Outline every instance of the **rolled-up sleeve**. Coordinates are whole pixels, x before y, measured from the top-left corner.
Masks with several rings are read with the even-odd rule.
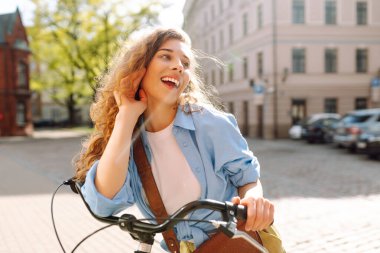
[[[216,118],[214,124],[219,126],[208,133],[208,136],[213,144],[212,147],[212,151],[214,158],[214,163],[215,169],[223,171],[223,174],[227,175],[232,184],[238,187],[258,180],[260,176],[260,165],[258,160],[250,150],[248,144],[245,139],[241,134],[234,116],[230,114],[225,114]]]
[[[81,189],[81,190],[86,202],[94,213],[102,217],[106,217],[117,213],[134,204],[135,202],[133,192],[131,186],[131,177],[129,172],[122,187],[118,193],[111,199],[107,198],[97,191],[95,184],[95,177],[99,160],[98,162],[97,160],[92,166],[88,172],[86,178],[85,182]]]

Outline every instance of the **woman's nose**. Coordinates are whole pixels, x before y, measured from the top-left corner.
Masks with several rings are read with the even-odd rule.
[[[183,72],[184,68],[184,67],[181,61],[178,61],[174,62],[174,63],[172,67],[173,70],[177,70],[181,73]]]

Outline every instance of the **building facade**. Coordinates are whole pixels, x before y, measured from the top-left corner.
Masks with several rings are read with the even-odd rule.
[[[184,30],[188,32],[193,42],[193,47],[201,50],[222,60],[225,64],[219,67],[211,60],[202,60],[205,81],[215,85],[226,108],[236,116],[242,133],[248,136],[266,138],[278,138],[287,137],[290,126],[310,114],[321,112],[336,112],[342,114],[355,109],[380,107],[377,83],[380,66],[380,14],[380,1],[376,0],[213,0],[207,1],[187,0],[184,7]]]
[[[31,92],[29,86],[29,57],[30,53],[26,31],[22,23],[21,16],[18,8],[14,13],[4,14],[0,15],[0,136],[25,135],[31,135],[33,131],[31,104]]]

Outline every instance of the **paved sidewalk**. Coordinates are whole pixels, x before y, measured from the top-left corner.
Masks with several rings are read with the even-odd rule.
[[[285,140],[277,141],[249,140],[248,141],[252,149],[259,158],[262,169],[261,174],[265,194],[276,204],[276,224],[282,235],[286,249],[291,253],[341,252],[360,253],[380,253],[380,220],[377,216],[380,212],[380,161],[371,161],[361,155],[350,155],[345,152],[326,145],[309,145],[305,143]],[[63,139],[63,133],[46,131],[33,138],[16,138],[0,139],[0,172],[2,176],[0,187],[0,253],[12,253],[35,252],[40,253],[61,252],[52,227],[50,213],[50,202],[52,193],[59,184],[73,174],[70,164],[72,158],[79,150],[84,134],[67,133]],[[104,224],[94,220],[86,210],[78,197],[66,187],[56,195],[54,213],[58,231],[66,251],[70,252],[81,239]],[[127,233],[123,233],[117,226],[98,233],[80,246],[76,252],[133,252],[136,248],[136,244]],[[163,252],[156,243],[153,252]],[[135,208],[127,210],[139,215]]]

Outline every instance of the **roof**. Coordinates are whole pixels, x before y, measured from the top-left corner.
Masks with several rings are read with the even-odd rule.
[[[17,15],[19,15],[19,12],[18,7],[14,13],[10,13],[2,14],[0,16],[0,43],[3,43],[7,41],[5,41],[6,35],[12,33],[14,26],[16,22]]]
[[[380,114],[380,108],[369,108],[371,109],[366,109],[351,111],[349,114],[361,115],[365,115]]]

